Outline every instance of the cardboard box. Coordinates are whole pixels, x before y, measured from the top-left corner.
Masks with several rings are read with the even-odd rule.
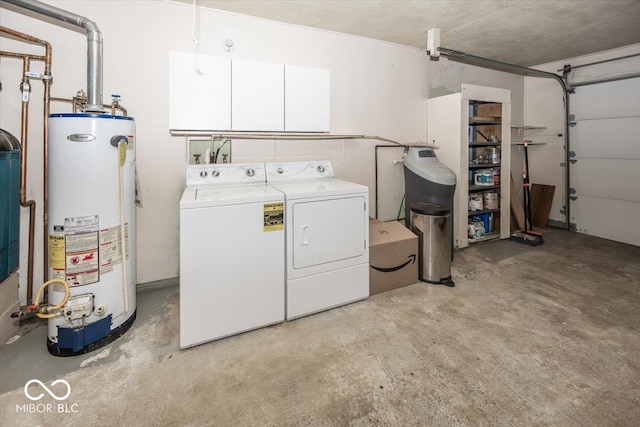
[[[408,285],[418,283],[418,237],[401,223],[396,221],[388,221],[390,222],[370,223],[370,295],[376,294]]]

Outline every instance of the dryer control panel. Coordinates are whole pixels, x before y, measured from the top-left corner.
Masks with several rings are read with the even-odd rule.
[[[297,162],[283,162],[265,163],[267,182],[300,181],[304,180],[325,179],[331,179],[335,177],[333,167],[331,161],[327,160],[323,161]]]

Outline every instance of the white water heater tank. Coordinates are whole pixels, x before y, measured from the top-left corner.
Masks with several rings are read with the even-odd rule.
[[[48,222],[49,248],[49,279],[65,279],[70,286],[71,295],[60,315],[48,320],[48,350],[52,355],[65,356],[86,353],[107,344],[123,334],[132,324],[136,316],[135,140],[135,122],[131,117],[100,114],[74,113],[70,114],[51,114],[48,119],[49,187]],[[48,288],[49,304],[62,303],[65,293],[62,284],[54,284]],[[123,239],[125,249],[123,258],[122,243]]]

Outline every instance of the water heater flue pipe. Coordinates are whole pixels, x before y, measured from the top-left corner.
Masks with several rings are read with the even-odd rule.
[[[33,0],[1,0],[17,7],[31,11],[84,29],[87,35],[88,46],[87,51],[87,103],[85,107],[85,112],[105,112],[102,103],[102,60],[103,56],[102,49],[103,45],[102,40],[102,35],[97,25],[93,21],[81,16],[50,5]]]

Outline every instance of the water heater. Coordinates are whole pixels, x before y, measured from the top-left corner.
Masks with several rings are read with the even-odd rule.
[[[48,224],[49,278],[66,280],[70,289],[70,295],[59,315],[50,318],[48,325],[48,350],[52,355],[65,356],[85,353],[99,348],[125,333],[136,317],[135,200],[135,122],[131,117],[102,114],[74,113],[70,114],[51,114],[48,119],[49,133],[48,151],[49,155],[48,180],[49,187]],[[65,298],[64,286],[58,283],[48,287],[49,304],[60,304]]]

